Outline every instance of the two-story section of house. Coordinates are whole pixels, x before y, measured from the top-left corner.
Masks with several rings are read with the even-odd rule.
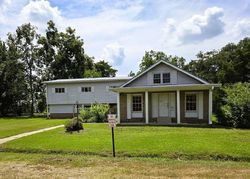
[[[108,77],[106,78],[92,78],[70,79],[62,79],[49,81],[45,81],[44,84],[46,84],[46,89],[47,109],[48,117],[53,118],[64,118],[73,117],[76,112],[76,104],[78,104],[82,107],[88,107],[94,103],[102,103],[109,104],[114,114],[116,111],[117,97],[116,93],[110,90],[110,89],[118,87],[128,81],[132,77]]]

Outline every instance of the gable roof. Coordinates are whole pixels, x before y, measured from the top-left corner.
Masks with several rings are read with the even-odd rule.
[[[181,69],[173,65],[172,64],[165,61],[163,60],[161,60],[159,61],[147,69],[141,73],[137,75],[131,79],[127,82],[122,85],[121,87],[124,87],[140,77],[155,67],[162,63],[175,69],[178,71],[179,71],[194,79],[195,79],[203,84],[210,84],[204,80],[189,73],[184,70]]]

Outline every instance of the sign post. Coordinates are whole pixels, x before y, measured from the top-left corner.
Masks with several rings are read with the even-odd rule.
[[[108,114],[108,117],[109,127],[111,127],[112,135],[112,145],[113,153],[113,157],[115,157],[115,148],[114,133],[114,127],[116,127],[116,115],[112,114]]]

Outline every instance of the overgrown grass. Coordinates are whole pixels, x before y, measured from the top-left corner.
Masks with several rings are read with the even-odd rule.
[[[117,156],[162,158],[179,159],[186,159],[190,160],[194,159],[213,160],[221,160],[250,161],[250,130],[202,128],[188,127],[170,127],[140,126],[134,127],[117,127],[115,130],[115,136]],[[69,153],[78,154],[88,154],[106,156],[111,156],[112,149],[111,140],[111,131],[107,124],[84,124],[85,129],[82,133],[66,134],[63,128],[58,129],[30,136],[1,145],[1,151],[10,151],[32,153],[58,153],[65,154]]]
[[[65,123],[65,120],[59,119],[61,120],[56,119],[55,121],[55,119],[37,118],[19,117],[21,118],[0,118],[0,138],[2,138],[18,134],[25,132],[27,132],[53,126],[63,124]]]

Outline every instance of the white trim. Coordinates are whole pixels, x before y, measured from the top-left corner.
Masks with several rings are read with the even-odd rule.
[[[211,124],[212,124],[212,90],[209,90],[209,117],[208,121],[209,119],[208,123]]]
[[[180,90],[178,90],[176,91],[177,95],[176,94],[177,98],[176,97],[177,100],[177,124],[180,124]]]
[[[149,122],[149,102],[148,91],[145,91],[145,119],[147,125]]]
[[[214,87],[219,87],[222,85],[220,84],[186,84],[184,85],[173,85],[155,86],[147,86],[129,87],[121,87],[112,89],[112,91],[117,92],[139,92],[144,91],[146,90],[150,92],[167,91],[184,90],[206,90],[210,89]]]
[[[117,96],[117,122],[119,125],[120,121],[120,94],[118,91]]]
[[[127,82],[122,85],[121,87],[124,87],[133,81],[149,71],[153,68],[161,63],[165,63],[164,64],[169,66],[177,70],[178,71],[179,71],[195,79],[204,84],[210,84],[204,80],[201,79],[181,69],[163,60],[161,60],[159,61],[144,71],[131,79]]]
[[[131,102],[132,108],[131,106],[131,111],[134,113],[142,113],[143,111],[143,105],[144,107],[143,102],[144,102],[143,99],[143,95],[141,94],[134,94],[130,95],[132,96]],[[140,96],[141,98],[141,111],[133,111],[133,97],[135,96]]]
[[[132,114],[131,116],[132,109],[131,111],[132,106],[131,99],[131,94],[127,94],[127,119],[131,119]]]
[[[198,118],[198,114],[199,116],[198,111],[199,113],[198,104],[198,92],[185,92],[185,97],[184,101],[185,105],[184,104],[185,110],[184,108],[185,114],[185,118]],[[196,95],[196,110],[186,110],[186,96],[191,94]]]
[[[203,119],[204,118],[203,115],[203,92],[204,91],[198,93],[198,112],[199,110],[198,115],[198,119]]]

